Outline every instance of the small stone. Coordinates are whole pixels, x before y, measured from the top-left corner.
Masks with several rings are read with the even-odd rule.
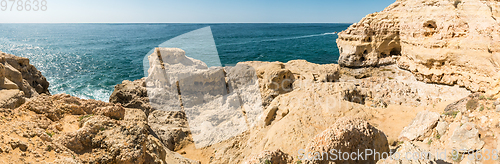
[[[443,121],[442,122],[438,122],[438,123],[436,127],[436,131],[437,130],[439,135],[444,135],[446,132],[448,128],[449,124],[447,122]]]
[[[469,117],[465,116],[462,116],[462,119],[460,121],[461,123],[465,123],[469,122]]]
[[[496,112],[500,112],[500,105],[496,105]]]

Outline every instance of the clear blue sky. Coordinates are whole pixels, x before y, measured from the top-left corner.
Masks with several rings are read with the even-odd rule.
[[[173,23],[257,23],[261,22],[278,23],[312,23],[317,22],[336,23],[340,22],[345,23],[357,22],[367,14],[380,11],[396,0],[283,0],[160,0],[47,0],[47,11],[17,11],[14,6],[13,11],[9,11],[11,3],[8,0],[9,5],[7,11],[0,11],[0,23],[150,23],[154,22]]]

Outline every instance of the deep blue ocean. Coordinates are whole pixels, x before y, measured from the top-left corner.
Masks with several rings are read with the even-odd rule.
[[[107,101],[115,86],[125,80],[134,80],[144,77],[143,59],[153,48],[166,41],[182,34],[205,27],[210,26],[222,66],[233,65],[242,61],[278,61],[285,62],[296,59],[302,59],[315,63],[323,64],[337,62],[339,55],[338,49],[335,41],[338,35],[332,34],[346,29],[351,24],[0,24],[0,51],[29,58],[31,63],[47,78],[50,84],[49,90],[52,94],[65,93],[82,98],[102,100]]]

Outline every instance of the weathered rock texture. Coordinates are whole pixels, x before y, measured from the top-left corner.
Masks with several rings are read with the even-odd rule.
[[[111,103],[120,103],[125,107],[130,108],[134,108],[143,110],[146,114],[147,116],[150,112],[154,111],[149,103],[145,81],[146,78],[143,78],[133,81],[134,82],[126,80],[121,83],[121,84],[116,85],[114,91],[111,95],[109,99],[110,104]]]
[[[41,95],[34,98],[17,108],[10,110],[0,110],[2,131],[0,131],[0,163],[19,163],[28,162],[35,163],[44,162],[67,163],[194,163],[198,162],[187,159],[169,149],[159,140],[150,134],[145,113],[139,109],[124,108],[118,104],[106,103],[101,101],[81,99],[64,94],[52,95],[54,96]]]
[[[18,89],[24,93],[24,96],[28,98],[36,96],[43,93],[46,94],[50,94],[48,90],[49,84],[46,79],[33,65],[29,64],[29,59],[22,57],[18,57],[13,55],[0,52],[0,89]]]
[[[472,91],[487,91],[495,86],[499,77],[498,72],[500,60],[500,27],[498,18],[500,10],[498,1],[466,0],[426,0],[422,1],[398,0],[381,12],[368,15],[359,22],[352,25],[346,30],[340,33],[337,42],[341,55],[338,64],[348,67],[358,67],[377,66],[395,63],[401,68],[412,72],[418,80],[431,83],[462,86]]]
[[[419,112],[415,118],[411,123],[409,126],[405,127],[400,136],[399,135],[399,140],[404,141],[404,140],[408,140],[410,141],[415,140],[422,139],[421,137],[425,136],[428,132],[436,126],[440,117],[438,113],[426,111],[422,111],[424,112]]]
[[[403,144],[398,146],[396,150],[397,151],[393,153],[394,155],[378,161],[377,164],[425,164],[436,163],[438,160],[435,156],[430,153],[430,151],[423,149],[410,142],[404,142]],[[415,159],[412,155],[414,154],[418,154],[419,156]],[[440,163],[444,163],[446,162],[440,161]]]
[[[248,160],[244,161],[243,164],[260,164],[264,163],[264,164],[268,163],[275,164],[288,164],[293,162],[292,157],[278,149],[279,150],[271,151],[264,151],[259,154],[257,154],[248,158]]]
[[[485,142],[480,139],[480,137],[478,129],[477,129],[475,124],[473,123],[468,122],[453,131],[453,133],[450,139],[451,144],[451,148],[452,148],[461,152],[462,153],[474,152],[483,148]]]
[[[324,151],[328,153],[332,150],[343,152],[364,152],[368,149],[380,153],[389,153],[389,146],[385,134],[365,121],[359,118],[344,117],[340,119],[328,129],[315,136],[307,146],[306,152],[320,152],[322,155]],[[358,163],[358,160],[339,160],[333,161],[325,156],[321,157],[323,158],[310,160],[305,163],[327,164],[332,162],[339,163],[339,162],[346,163]],[[377,163],[379,157],[368,156],[369,157],[362,162],[364,163]]]

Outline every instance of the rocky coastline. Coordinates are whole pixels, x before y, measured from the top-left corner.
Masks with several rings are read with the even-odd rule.
[[[369,15],[339,34],[337,42],[340,52],[339,64],[314,64],[300,59],[285,63],[251,61],[239,63],[232,67],[208,67],[201,61],[187,57],[183,50],[175,48],[158,48],[149,57],[149,76],[135,81],[124,81],[116,86],[108,102],[82,99],[65,94],[52,95],[48,90],[49,84],[43,75],[25,58],[0,52],[0,127],[0,163],[212,163],[284,164],[289,163],[497,163],[500,147],[500,76],[499,72],[500,38],[500,2],[493,0],[398,0],[383,11]],[[347,160],[318,158],[332,150],[350,152],[370,150],[388,154],[385,159],[373,155],[366,159]],[[243,120],[241,125],[236,121],[220,121],[212,126],[213,133],[200,132],[199,120],[191,118],[193,113],[204,119],[213,119],[217,116],[232,120]],[[226,87],[215,87],[203,92],[203,99],[190,95],[199,82],[205,87],[220,84]],[[231,111],[221,111],[204,100],[216,101],[221,95]],[[426,154],[417,159],[396,158],[394,154]],[[226,134],[228,129],[235,127],[237,131],[229,137],[215,134]],[[193,102],[207,103],[201,110]],[[200,135],[209,136],[209,140],[199,139]],[[165,87],[150,89],[158,83]],[[233,96],[239,102],[234,107]]]

